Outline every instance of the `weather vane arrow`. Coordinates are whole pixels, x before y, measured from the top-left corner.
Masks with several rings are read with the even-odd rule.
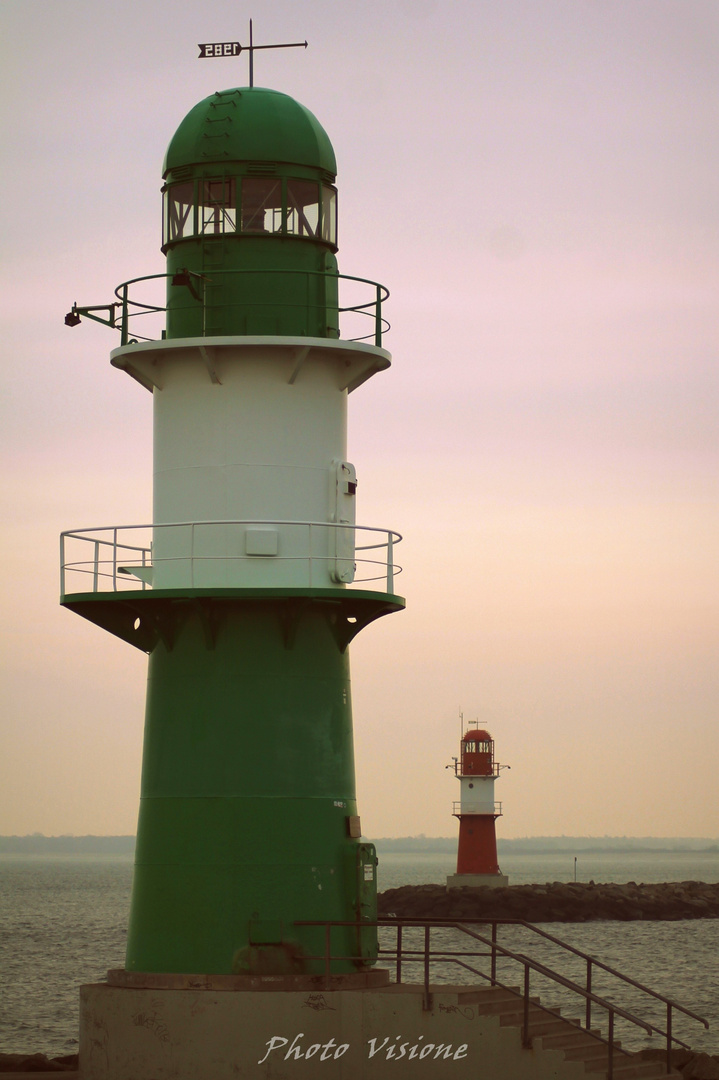
[[[218,42],[197,44],[200,51],[198,58],[219,58],[239,56],[243,50],[249,53],[249,84],[251,88],[254,84],[254,52],[258,50],[298,47],[308,48],[308,41],[300,42],[260,45],[254,45],[253,40],[253,31],[252,20],[249,20],[249,46],[243,46],[238,42]]]

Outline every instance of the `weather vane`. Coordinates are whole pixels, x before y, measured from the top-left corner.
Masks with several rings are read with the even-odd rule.
[[[226,42],[198,44],[200,51],[198,58],[237,57],[243,50],[249,52],[249,84],[251,88],[254,84],[254,51],[258,50],[297,47],[307,48],[308,41],[300,42],[265,45],[254,45],[253,40],[253,29],[252,20],[249,19],[249,46],[243,46],[238,42]]]

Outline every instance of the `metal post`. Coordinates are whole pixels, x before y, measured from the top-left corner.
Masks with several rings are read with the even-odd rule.
[[[382,287],[377,283],[376,288],[375,326],[375,346],[381,347],[382,341],[382,328],[381,305],[382,301],[381,292]]]
[[[99,553],[100,541],[96,540],[94,542],[94,552],[93,575],[93,592],[98,592],[99,565]]]
[[[491,938],[492,942],[491,963],[491,984],[493,987],[496,983],[497,953],[496,948],[498,926],[496,921],[492,921],[492,933]]]
[[[113,591],[117,592],[117,526],[113,530]]]
[[[591,994],[592,988],[592,960],[589,956],[587,959],[587,965],[586,988],[588,994]],[[588,1031],[591,1025],[591,1000],[588,996],[586,999],[586,1023],[585,1025]]]
[[[431,1007],[431,1000],[429,988],[430,966],[430,926],[426,923],[424,935],[424,994],[423,1009],[427,1012]]]
[[[124,283],[122,290],[122,303],[121,326],[121,347],[127,344],[129,335],[128,326],[129,317],[128,302],[128,292],[129,286]]]
[[[397,943],[396,950],[397,954],[396,967],[396,980],[397,984],[401,984],[401,964],[402,956],[401,958],[402,944],[402,925],[398,923],[397,930]]]
[[[146,549],[142,548],[142,567],[145,568],[146,566]],[[145,577],[143,576],[141,587],[142,591],[144,591],[146,587]]]
[[[610,1009],[609,1013],[608,1032],[608,1051],[609,1055],[608,1059],[607,1080],[613,1080],[614,1052],[614,1011]]]
[[[387,551],[387,590],[388,594],[392,594],[393,590],[393,536],[392,532],[388,532]]]
[[[201,299],[202,309],[202,335],[203,337],[207,336],[207,316],[208,312],[207,293],[207,282],[206,275],[202,274],[202,295]]]
[[[668,1075],[671,1071],[671,1054],[672,1032],[672,1004],[669,1000],[667,1003],[667,1020],[666,1027],[667,1033],[666,1056],[666,1071]]]
[[[61,532],[60,541],[60,550],[61,572],[61,596],[65,596],[65,534]]]
[[[325,971],[326,989],[330,989],[331,979],[330,960],[331,938],[331,924],[327,923],[325,927]]]
[[[524,997],[523,1020],[523,1045],[526,1049],[531,1047],[531,1041],[529,1035],[529,1001],[530,979],[530,972],[529,965],[525,962],[524,969]]]

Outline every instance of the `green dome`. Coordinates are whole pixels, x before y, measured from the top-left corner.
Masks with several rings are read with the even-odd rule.
[[[181,123],[170,143],[165,158],[163,177],[176,170],[205,163],[250,162],[288,163],[322,170],[334,179],[336,172],[335,155],[328,136],[314,115],[307,109],[289,96],[270,89],[244,87],[217,92],[194,106]]]

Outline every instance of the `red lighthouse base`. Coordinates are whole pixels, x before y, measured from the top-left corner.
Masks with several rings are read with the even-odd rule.
[[[447,888],[474,887],[505,887],[508,883],[508,877],[502,874],[498,865],[495,826],[495,815],[466,814],[458,815],[460,824],[458,850],[457,873],[447,877]]]
[[[457,874],[499,874],[500,870],[498,865],[495,826],[495,815],[464,814],[459,816],[459,835],[457,869]]]

